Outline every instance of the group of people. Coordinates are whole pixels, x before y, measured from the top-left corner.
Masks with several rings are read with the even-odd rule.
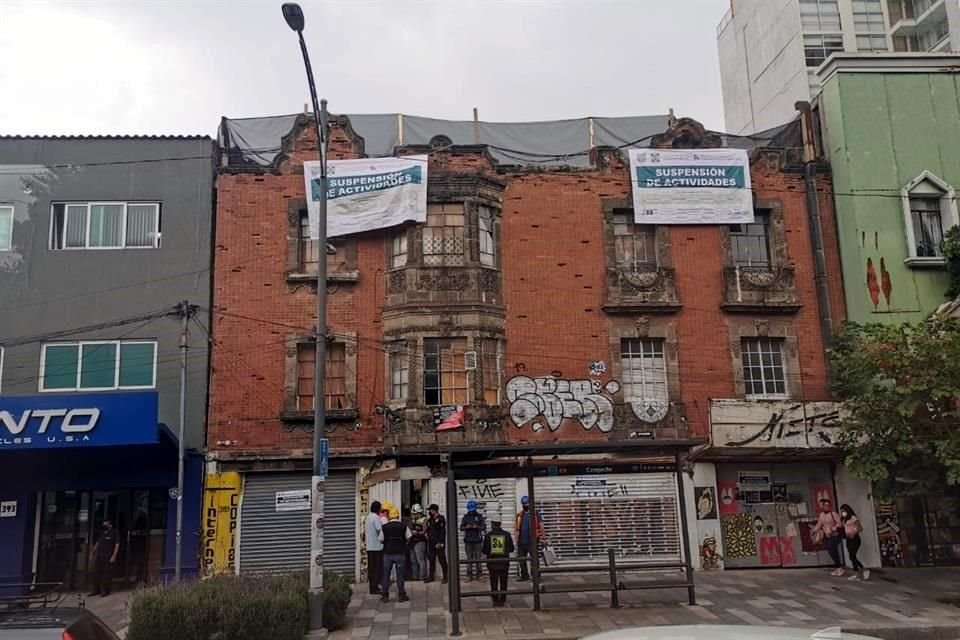
[[[408,564],[410,568],[410,579],[430,582],[435,579],[437,563],[442,567],[443,583],[448,582],[448,568],[446,552],[447,523],[436,504],[430,504],[427,516],[419,504],[413,505],[408,521],[401,520],[401,514],[393,504],[373,501],[364,525],[367,554],[369,594],[381,596],[381,601],[388,602],[392,573],[395,577],[400,602],[409,600],[405,590]],[[509,571],[508,559],[515,551],[520,558],[520,581],[529,580],[529,572],[525,558],[537,549],[536,544],[542,533],[541,521],[531,512],[528,496],[521,498],[521,509],[516,518],[517,544],[511,534],[504,529],[499,515],[491,519],[489,532],[484,516],[477,511],[478,503],[472,500],[466,504],[467,511],[460,523],[467,560],[467,580],[480,580],[483,576],[483,558],[485,558],[492,592],[503,592],[507,590]],[[506,601],[505,593],[494,593],[492,597],[494,606],[503,606]]]
[[[870,580],[870,570],[864,568],[857,555],[862,544],[861,534],[863,530],[862,523],[852,508],[847,504],[842,504],[838,512],[832,509],[832,502],[825,498],[820,500],[820,511],[816,526],[810,531],[816,540],[822,539],[834,564],[834,569],[830,574],[839,578],[845,575],[845,569],[840,553],[841,541],[846,540],[846,547],[854,573],[848,579],[853,581],[860,580]]]
[[[431,582],[435,579],[437,563],[441,566],[444,584],[448,579],[448,567],[446,555],[446,521],[436,504],[431,504],[428,509],[428,515],[424,515],[422,506],[418,504],[412,507],[409,522],[401,521],[399,510],[393,504],[374,501],[366,518],[364,526],[367,555],[367,564],[370,595],[380,595],[384,602],[388,602],[391,572],[395,574],[399,601],[404,602],[409,599],[405,590],[406,572],[409,560],[411,579]]]

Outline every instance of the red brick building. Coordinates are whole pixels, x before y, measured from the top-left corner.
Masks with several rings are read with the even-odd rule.
[[[830,403],[823,329],[844,317],[829,177],[819,164],[814,175],[826,267],[819,296],[798,123],[765,140],[733,139],[704,130],[698,122],[666,116],[501,126],[394,116],[338,117],[331,133],[331,159],[428,153],[428,223],[337,238],[328,262],[329,328],[326,398],[334,471],[328,484],[327,559],[343,571],[360,567],[358,522],[373,498],[401,504],[443,502],[441,454],[452,446],[530,442],[608,441],[613,461],[619,441],[690,440],[692,451],[687,491],[692,543],[730,538],[729,566],[820,564],[825,558],[800,537],[822,486],[835,490],[828,429],[836,414]],[[237,555],[241,571],[306,563],[309,526],[277,548],[277,536],[301,527],[309,512],[290,507],[308,487],[311,449],[316,247],[308,238],[302,161],[317,158],[316,142],[307,116],[225,121],[220,132],[224,152],[218,184],[208,448],[218,471],[240,471],[245,479]],[[633,224],[629,170],[623,147],[635,145],[666,148],[750,147],[756,219],[753,225],[646,226]],[[537,494],[547,529],[598,528],[608,508],[570,503],[600,498],[567,477],[546,479]],[[676,485],[656,476],[632,476],[614,464],[600,482],[635,507],[676,521]],[[483,508],[511,513],[524,489],[515,482],[481,478],[458,489],[462,499],[478,498]],[[664,557],[679,554],[680,537],[675,524],[664,524],[660,536],[613,542]],[[605,543],[580,541],[560,544],[560,554],[570,558],[593,558]],[[462,427],[436,430],[447,409],[464,407]],[[764,516],[751,547],[740,539],[756,525],[747,513]],[[779,470],[768,461],[787,455],[802,462]]]

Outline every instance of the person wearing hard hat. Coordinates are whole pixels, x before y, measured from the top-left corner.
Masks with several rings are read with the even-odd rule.
[[[519,558],[526,558],[532,553],[538,553],[538,543],[543,533],[541,520],[538,515],[532,512],[530,508],[530,501],[528,496],[522,496],[521,501],[521,510],[517,513],[515,530],[517,534],[517,553]],[[520,560],[520,581],[529,580],[529,574],[526,560]]]
[[[471,500],[466,504],[467,512],[461,520],[460,530],[464,532],[464,543],[467,560],[481,560],[481,554],[484,534],[486,530],[486,524],[482,515],[476,511],[478,506],[477,501]],[[482,566],[478,563],[469,563],[467,567],[467,580],[482,579]]]
[[[503,560],[510,557],[515,549],[512,536],[501,527],[501,516],[497,513],[491,520],[492,529],[484,538],[482,545],[482,553],[490,560]],[[487,562],[490,578],[491,592],[499,592],[491,595],[494,607],[502,607],[506,601],[506,593],[508,586],[509,562]]]
[[[400,603],[409,600],[405,590],[405,571],[407,544],[411,536],[411,530],[400,521],[399,511],[392,505],[385,503],[389,508],[389,521],[381,528],[380,537],[384,545],[383,554],[383,572],[381,590],[381,601],[388,602],[391,570],[395,569],[396,579]]]
[[[427,519],[420,504],[414,504],[411,510],[411,526],[412,536],[409,542],[410,554],[412,569],[411,576],[412,580],[426,580],[428,576],[426,527]]]

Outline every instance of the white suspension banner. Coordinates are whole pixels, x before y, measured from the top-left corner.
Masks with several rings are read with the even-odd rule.
[[[749,161],[746,150],[725,148],[721,149],[633,149],[629,151],[635,223],[668,225],[695,224],[699,225],[753,223],[754,218]]]
[[[426,222],[428,156],[415,156],[328,161],[328,184],[327,195],[328,217],[327,230],[328,238],[395,226],[407,222]],[[304,162],[310,231],[311,238],[318,238],[321,163],[317,161]]]

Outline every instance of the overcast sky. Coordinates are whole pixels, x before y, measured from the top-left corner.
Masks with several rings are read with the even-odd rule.
[[[473,106],[486,121],[546,120],[572,117],[659,114],[672,107],[678,115],[694,117],[717,131],[723,126],[715,30],[730,0],[574,0],[526,1],[462,0],[430,1],[300,0],[306,16],[306,36],[321,96],[328,98],[332,113],[403,113],[452,119],[471,119]],[[0,0],[0,134],[214,134],[221,116],[244,117],[298,112],[309,99],[297,39],[283,21],[279,0],[75,0],[63,2]]]

